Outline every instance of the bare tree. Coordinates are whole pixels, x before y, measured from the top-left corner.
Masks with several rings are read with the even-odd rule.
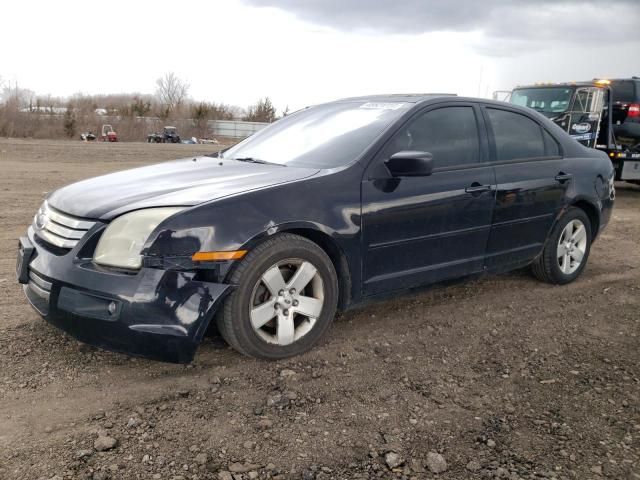
[[[63,127],[66,137],[72,138],[75,136],[77,124],[73,103],[70,101],[68,101],[63,121]]]
[[[202,137],[206,136],[207,130],[208,121],[212,114],[212,106],[206,102],[200,102],[200,103],[191,105],[191,117],[193,121],[194,125],[198,132],[198,135]]]
[[[12,86],[11,82],[2,82],[0,78],[0,97],[4,102],[15,101],[20,108],[24,108],[28,107],[29,103],[35,96],[35,94],[32,90],[19,87],[17,82]]]
[[[243,119],[244,121],[259,122],[273,122],[276,118],[276,110],[268,96],[264,98],[259,100],[256,104],[249,106],[246,114]]]
[[[186,100],[188,96],[189,84],[182,80],[173,72],[169,72],[162,77],[157,79],[156,84],[157,85],[156,94],[165,111],[169,114],[174,111],[178,110]]]

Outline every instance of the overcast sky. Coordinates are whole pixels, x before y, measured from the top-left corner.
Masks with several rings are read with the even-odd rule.
[[[565,81],[640,75],[640,0],[631,0],[273,0],[176,0],[85,2],[76,1],[24,0],[4,2],[0,32],[0,77],[42,94],[62,95],[131,92],[154,93],[156,78],[171,70],[189,82],[191,97],[246,106],[262,96],[270,96],[280,111],[287,105],[292,109],[335,98],[372,93],[407,92],[447,92],[476,96],[491,96],[491,92],[538,81]]]

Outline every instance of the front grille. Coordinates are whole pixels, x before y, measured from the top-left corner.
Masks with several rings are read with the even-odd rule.
[[[90,228],[91,229],[96,223],[70,216],[54,209],[45,201],[35,216],[33,221],[33,225],[36,235],[48,243],[57,247],[65,249],[70,249],[74,248]]]

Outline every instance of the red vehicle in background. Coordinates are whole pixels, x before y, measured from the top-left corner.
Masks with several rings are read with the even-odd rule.
[[[102,126],[101,139],[103,141],[113,142],[117,142],[118,141],[117,136],[117,134],[111,125],[106,124]]]

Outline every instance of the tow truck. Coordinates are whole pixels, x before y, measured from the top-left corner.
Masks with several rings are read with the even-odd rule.
[[[615,167],[616,179],[640,184],[640,139],[628,138],[616,138],[614,126],[614,121],[616,117],[610,79],[595,79],[591,81],[559,83],[539,83],[528,86],[518,86],[506,96],[504,91],[494,93],[494,98],[529,107],[548,117],[580,143],[588,147],[606,152]],[[617,126],[621,120],[615,120]]]

